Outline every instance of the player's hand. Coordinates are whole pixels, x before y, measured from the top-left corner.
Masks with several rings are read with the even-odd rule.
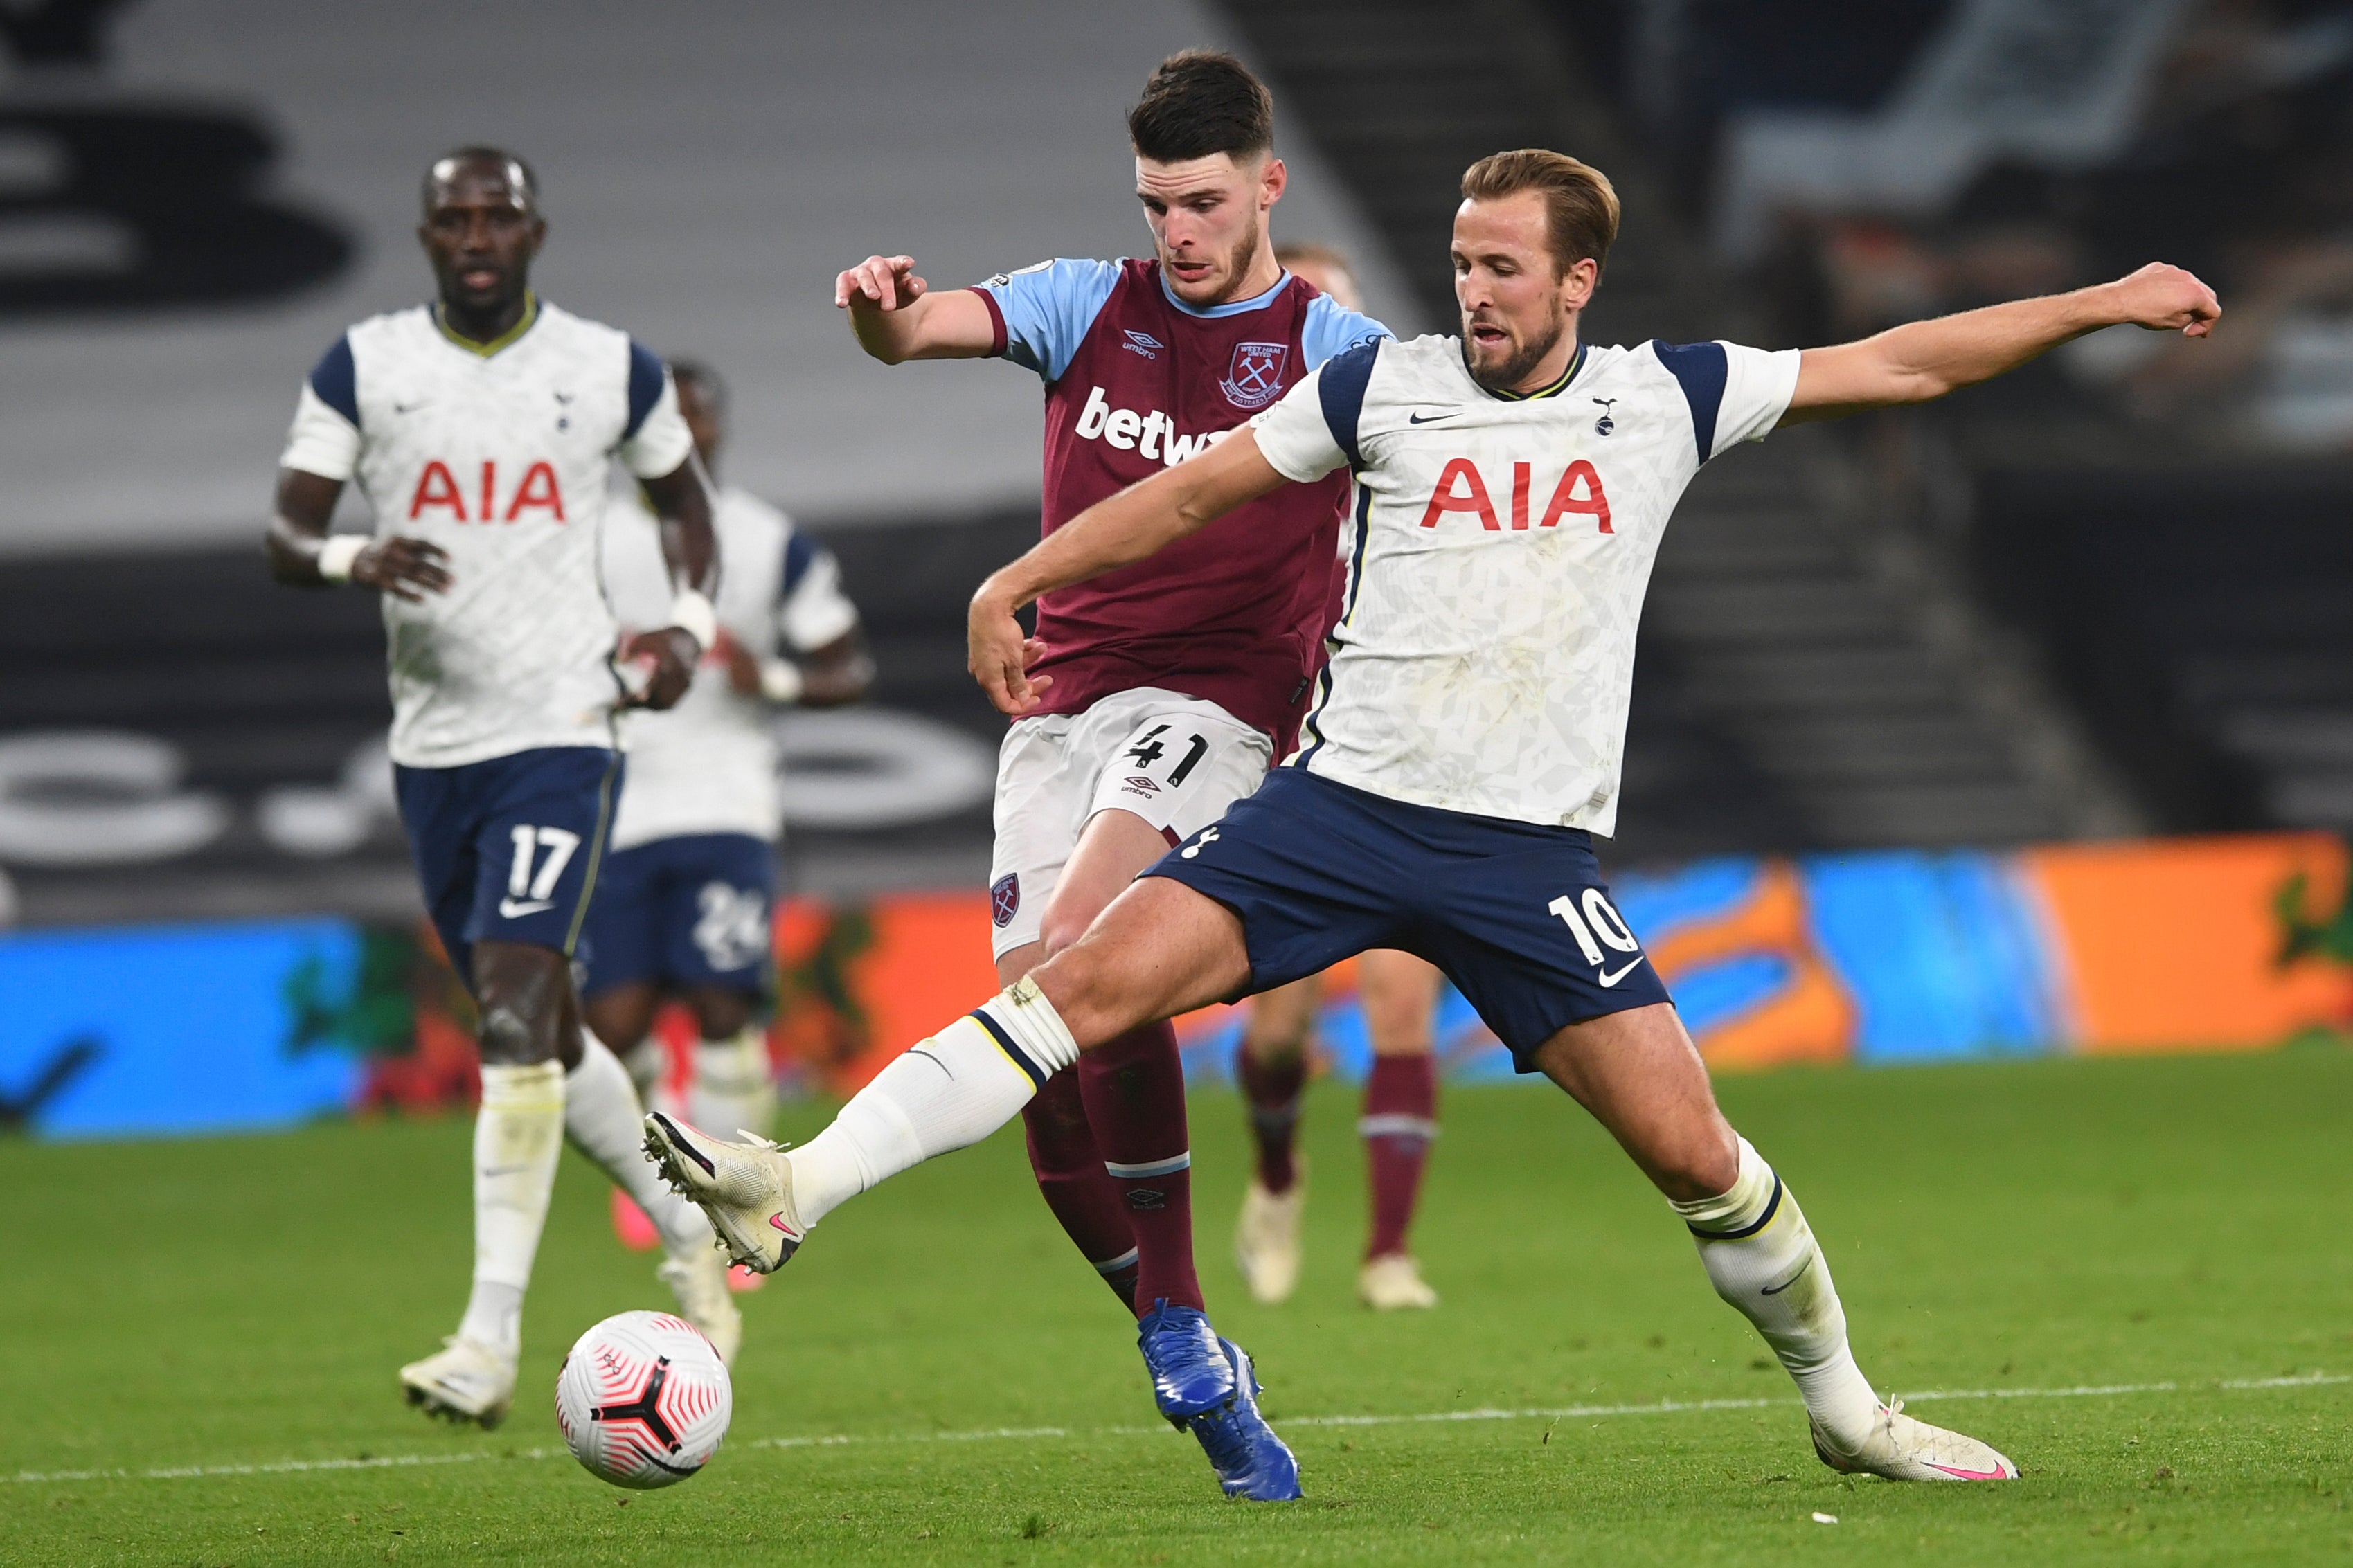
[[[2108,286],[2117,321],[2157,331],[2177,331],[2192,338],[2209,335],[2222,311],[2216,293],[2189,270],[2163,263],[2151,263]]]
[[[453,584],[445,550],[421,539],[396,536],[370,542],[353,559],[350,579],[353,583],[378,589],[407,603],[421,603],[427,594],[444,594]]]
[[[621,706],[663,710],[674,706],[691,684],[702,650],[693,635],[681,627],[673,626],[634,634],[623,641],[617,658],[621,665],[638,667],[647,672],[643,686],[634,690]]]
[[[760,658],[723,628],[719,632],[714,653],[724,663],[730,686],[737,694],[747,697],[760,697],[764,689]]]
[[[902,255],[890,257],[871,256],[857,266],[838,275],[835,296],[836,306],[858,311],[892,311],[913,304],[927,291],[926,281],[913,273],[914,262],[910,256]]]
[[[1020,717],[1037,709],[1052,677],[1029,678],[1027,668],[1043,656],[1046,645],[1039,639],[1026,637],[1011,606],[986,584],[971,603],[968,617],[968,668],[994,706],[1008,716]]]

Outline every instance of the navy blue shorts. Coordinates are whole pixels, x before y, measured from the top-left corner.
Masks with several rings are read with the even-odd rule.
[[[649,983],[676,988],[715,987],[762,995],[768,991],[770,970],[770,914],[776,889],[775,847],[753,835],[722,833],[670,837],[611,853],[606,859],[578,950],[585,995],[627,984]]]
[[[1393,801],[1289,767],[1277,767],[1259,790],[1144,873],[1180,882],[1231,909],[1242,921],[1254,993],[1303,978],[1368,948],[1398,948],[1440,966],[1512,1052],[1519,1071],[1534,1071],[1533,1052],[1567,1024],[1671,999],[1637,940],[1608,898],[1588,832],[1527,824]]]
[[[604,852],[623,767],[619,753],[599,747],[540,748],[451,768],[396,767],[396,790],[427,910],[457,973],[471,987],[470,949],[477,941],[494,940],[547,947],[570,955],[579,934]]]

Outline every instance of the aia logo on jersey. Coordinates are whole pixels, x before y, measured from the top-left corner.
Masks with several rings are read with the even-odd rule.
[[[457,522],[517,522],[526,511],[538,510],[558,524],[567,521],[559,483],[552,464],[544,460],[532,462],[506,498],[502,511],[500,505],[501,487],[495,460],[483,460],[480,465],[479,483],[471,498],[460,488],[449,466],[438,458],[427,461],[417,479],[406,517],[416,521],[427,510],[444,510]],[[470,511],[470,498],[475,504]]]
[[[1009,873],[996,881],[989,889],[992,921],[1000,930],[1009,925],[1021,907],[1018,874]]]
[[[1242,342],[1236,346],[1227,378],[1220,382],[1220,390],[1236,407],[1257,410],[1274,400],[1282,391],[1281,375],[1288,356],[1288,344],[1273,342]]]
[[[1455,458],[1445,463],[1419,525],[1435,529],[1443,516],[1452,512],[1476,513],[1486,531],[1501,531],[1504,529],[1482,473],[1470,458]],[[1555,528],[1566,515],[1579,514],[1594,518],[1599,534],[1614,534],[1609,504],[1600,477],[1590,462],[1580,458],[1568,464],[1552,491],[1536,528]],[[1517,461],[1512,465],[1510,530],[1529,530],[1532,492],[1532,464]]]

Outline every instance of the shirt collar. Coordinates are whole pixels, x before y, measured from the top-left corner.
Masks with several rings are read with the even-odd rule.
[[[1505,402],[1521,402],[1556,396],[1573,382],[1586,361],[1588,345],[1580,342],[1564,374],[1553,383],[1544,387],[1530,392],[1518,392],[1481,388],[1493,397]]]
[[[1198,318],[1212,319],[1230,316],[1263,309],[1270,305],[1293,279],[1287,268],[1282,271],[1275,284],[1261,294],[1250,299],[1206,307],[1194,307],[1178,299],[1169,287],[1164,268],[1155,265],[1155,273],[1166,301],[1182,312]]]
[[[433,323],[448,342],[483,359],[491,358],[520,340],[535,323],[540,312],[535,291],[526,289],[523,313],[512,327],[490,342],[480,342],[459,334],[449,327],[444,317],[441,304],[438,300],[430,307]]]

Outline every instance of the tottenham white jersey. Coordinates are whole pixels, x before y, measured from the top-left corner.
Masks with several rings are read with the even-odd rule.
[[[1253,422],[1260,448],[1279,473],[1303,483],[1347,464],[1358,485],[1345,599],[1314,705],[1290,764],[1391,798],[1467,813],[1609,833],[1615,828],[1638,619],[1653,561],[1672,510],[1704,459],[1775,426],[1794,394],[1799,355],[1715,343],[1582,349],[1563,383],[1525,398],[1497,397],[1471,380],[1453,337],[1369,344],[1327,361]]]
[[[613,744],[615,622],[598,579],[598,540],[614,456],[642,478],[670,473],[687,458],[692,445],[661,362],[621,332],[533,300],[519,327],[494,345],[470,345],[444,332],[427,306],[377,316],[353,327],[310,374],[280,465],[358,485],[374,510],[377,535],[423,538],[447,551],[453,585],[414,605],[383,595],[394,718],[389,745],[394,762],[412,767],[452,767],[537,747]]]
[[[729,680],[724,651],[708,649],[688,690],[675,708],[660,712],[631,710],[623,719],[629,759],[611,841],[616,850],[684,834],[738,833],[776,840],[783,824],[773,708],[762,696],[739,694]],[[842,591],[838,563],[770,503],[730,486],[718,494],[714,518],[723,567],[715,605],[724,637],[763,660],[784,649],[805,654],[835,642],[858,625],[858,614]],[[666,625],[673,590],[653,517],[633,497],[617,501],[602,548],[605,581],[624,633]]]

